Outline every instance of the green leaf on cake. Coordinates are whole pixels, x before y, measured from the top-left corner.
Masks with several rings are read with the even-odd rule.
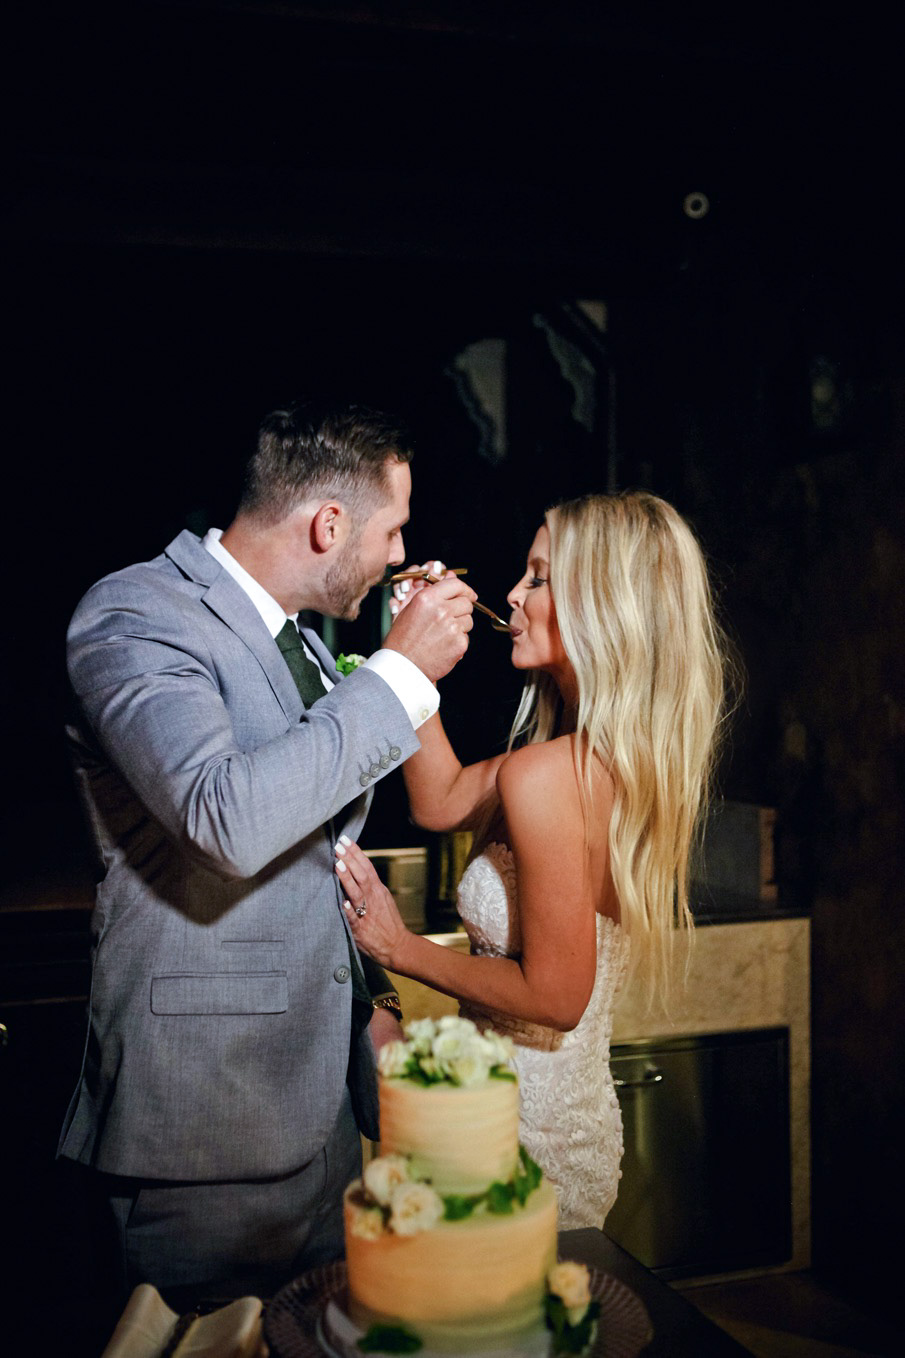
[[[462,1220],[472,1215],[475,1207],[482,1201],[483,1195],[469,1197],[469,1196],[454,1194],[443,1197],[444,1209],[444,1219],[451,1221]]]
[[[498,1066],[491,1069],[490,1074],[491,1078],[498,1080],[513,1082],[517,1082],[517,1076],[514,1072],[507,1068],[502,1066]]]
[[[542,1173],[541,1167],[535,1162],[523,1145],[519,1145],[519,1157],[524,1173],[528,1178],[532,1189],[536,1187],[541,1183]]]
[[[358,1343],[357,1347],[364,1353],[377,1353],[381,1352],[405,1354],[418,1352],[423,1346],[423,1342],[415,1335],[402,1327],[373,1324]]]
[[[494,1214],[509,1214],[513,1212],[513,1201],[516,1195],[514,1184],[510,1183],[494,1182],[487,1191],[486,1198],[488,1211]]]
[[[542,1176],[542,1172],[538,1164],[533,1160],[524,1147],[519,1146],[519,1153],[520,1165],[516,1172],[513,1183],[514,1191],[520,1205],[524,1206],[531,1193],[539,1186]]]

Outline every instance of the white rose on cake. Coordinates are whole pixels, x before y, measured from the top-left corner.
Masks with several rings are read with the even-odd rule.
[[[578,1325],[584,1317],[591,1300],[589,1272],[585,1265],[570,1261],[556,1264],[547,1274],[547,1281],[550,1292],[559,1297],[567,1309],[568,1320],[571,1325]]]
[[[353,1206],[349,1228],[352,1234],[362,1239],[371,1241],[379,1239],[384,1234],[384,1215],[380,1207]]]
[[[492,1067],[498,1065],[507,1066],[512,1059],[514,1052],[514,1044],[512,1038],[497,1033],[491,1029],[486,1029],[483,1035],[483,1040],[487,1045],[489,1063]]]
[[[409,1182],[409,1167],[407,1159],[400,1155],[387,1155],[373,1158],[364,1168],[362,1176],[365,1190],[380,1206],[389,1206],[394,1192],[400,1186]]]
[[[413,1235],[433,1228],[444,1212],[443,1200],[428,1184],[414,1182],[406,1182],[396,1187],[393,1191],[390,1202],[390,1229],[398,1235]]]
[[[487,1061],[485,1053],[479,1050],[467,1048],[447,1064],[448,1073],[457,1084],[464,1087],[475,1086],[485,1081],[488,1077],[490,1068]]]
[[[461,1034],[453,1029],[438,1033],[433,1043],[433,1057],[444,1070],[448,1070],[454,1062],[463,1055],[466,1045]]]
[[[432,1043],[436,1033],[436,1026],[433,1020],[429,1018],[409,1021],[404,1030],[415,1054],[420,1055],[430,1055]]]
[[[397,1040],[386,1043],[381,1047],[378,1057],[378,1069],[381,1075],[387,1078],[401,1077],[405,1073],[409,1058],[409,1051],[408,1046],[405,1042]]]

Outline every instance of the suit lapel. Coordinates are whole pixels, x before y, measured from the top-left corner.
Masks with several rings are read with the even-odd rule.
[[[315,630],[309,626],[301,625],[300,630],[306,644],[316,656],[325,673],[334,685],[340,682],[343,677],[336,668],[336,664],[334,658]]]
[[[248,648],[260,665],[289,722],[294,724],[299,721],[303,707],[291,673],[258,611],[241,587],[191,533],[184,531],[165,551],[182,572],[205,588],[201,596],[202,601]]]

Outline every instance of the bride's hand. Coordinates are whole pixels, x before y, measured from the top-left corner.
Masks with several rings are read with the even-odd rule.
[[[343,834],[335,847],[337,858],[335,868],[346,898],[344,907],[356,944],[382,966],[393,968],[393,958],[408,932],[401,918],[393,896],[379,878],[370,860],[357,845]]]
[[[389,602],[389,608],[391,615],[395,618],[399,613],[411,600],[417,591],[429,586],[429,582],[424,579],[411,579],[397,582],[393,587],[393,596]],[[420,565],[416,564],[406,567],[406,571],[429,571],[438,579],[443,577],[447,571],[443,561],[433,560]]]

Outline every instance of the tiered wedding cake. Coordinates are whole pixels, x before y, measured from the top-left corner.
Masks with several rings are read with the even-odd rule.
[[[326,1318],[332,1342],[352,1352],[419,1352],[425,1358],[430,1354],[548,1354],[551,1350],[550,1314],[554,1332],[590,1333],[596,1307],[589,1302],[587,1269],[575,1264],[556,1265],[556,1203],[553,1188],[518,1143],[518,1084],[510,1065],[511,1043],[490,1030],[482,1036],[468,1020],[449,1018],[409,1023],[406,1041],[392,1044],[381,1051],[379,1084],[381,1151],[344,1195],[349,1307],[344,1315],[334,1306]]]

